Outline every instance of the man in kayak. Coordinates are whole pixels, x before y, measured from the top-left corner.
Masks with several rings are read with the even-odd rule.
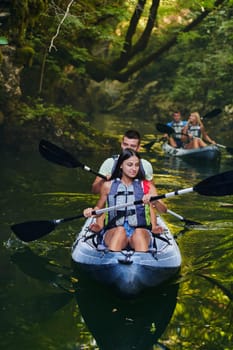
[[[159,204],[156,200],[153,204],[149,202],[150,197],[158,195],[156,189],[152,182],[145,179],[145,174],[140,166],[140,154],[131,149],[125,148],[119,156],[115,167],[109,181],[105,181],[101,187],[99,200],[94,208],[88,208],[84,209],[83,213],[86,218],[92,216],[93,210],[98,210],[104,208],[108,203],[108,207],[117,206],[127,203],[131,203],[130,205],[110,211],[108,215],[107,225],[104,226],[102,218],[103,214],[97,216],[96,221],[90,227],[91,230],[101,232],[104,244],[112,251],[119,251],[129,246],[136,251],[140,251],[147,252],[150,245],[152,234],[159,234],[163,232],[163,228],[157,224],[157,219],[155,209],[160,208]],[[134,205],[134,201],[139,201],[143,198],[143,203]],[[148,214],[146,214],[146,208],[148,208]]]
[[[185,126],[187,123],[187,121],[183,121],[181,117],[181,113],[178,111],[173,113],[173,119],[172,121],[167,123],[166,125],[173,128],[175,130],[175,134],[171,135],[166,134],[165,133],[164,138],[166,138],[171,146],[175,148],[179,148],[183,147],[183,143],[181,138],[182,136],[182,130]]]
[[[141,137],[139,132],[135,130],[129,130],[124,133],[120,146],[121,146],[121,150],[128,148],[138,152],[140,149]],[[115,155],[108,158],[104,161],[100,167],[98,172],[103,175],[104,175],[108,178],[110,178],[113,172],[117,162],[119,155]],[[145,159],[140,158],[140,167],[145,176],[145,179],[153,183],[153,169],[151,163]],[[100,193],[101,187],[106,180],[98,176],[97,176],[94,181],[92,185],[92,193],[96,194]],[[158,200],[158,205],[160,205],[159,212],[166,213],[167,209],[166,205],[162,201]]]

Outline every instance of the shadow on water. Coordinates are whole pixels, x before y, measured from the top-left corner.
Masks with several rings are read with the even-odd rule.
[[[54,266],[48,258],[37,255],[29,247],[25,247],[11,255],[11,261],[25,274],[42,282],[52,283],[60,288],[61,292],[57,293],[44,294],[44,296],[34,300],[34,317],[30,312],[28,316],[28,321],[33,322],[43,321],[61,309],[73,299],[76,300],[79,310],[89,330],[95,339],[100,350],[151,350],[155,344],[162,349],[169,349],[158,341],[168,325],[170,321],[176,306],[179,284],[171,284],[158,288],[150,289],[132,299],[123,299],[114,294],[111,289],[104,286],[87,278],[86,275],[76,269],[74,264],[74,268],[69,271],[65,268],[60,266]],[[61,284],[61,274],[63,282]],[[31,304],[28,308],[32,308]]]
[[[144,350],[150,350],[157,342],[165,330],[170,321],[176,306],[179,284],[172,284],[146,290],[135,298],[122,298],[117,295],[109,288],[87,278],[83,272],[75,268],[74,270],[78,280],[76,287],[75,285],[77,303],[88,328],[96,340],[98,345],[101,350],[127,350],[131,349]],[[161,343],[162,349],[166,349]]]
[[[220,159],[215,161],[209,161],[207,162],[194,160],[192,161],[186,161],[180,158],[176,157],[160,155],[158,158],[160,161],[162,167],[171,171],[179,173],[184,171],[194,173],[202,174],[205,176],[210,176],[214,174],[219,172],[221,164]]]
[[[37,322],[46,319],[66,305],[73,297],[72,293],[70,293],[70,269],[62,266],[56,265],[49,258],[40,256],[33,252],[29,247],[25,246],[24,248],[17,251],[11,255],[11,262],[17,266],[24,274],[43,283],[54,286],[59,292],[57,293],[47,293],[34,299],[33,304],[28,306],[34,311],[29,313],[31,321]]]
[[[231,272],[228,265],[232,260],[232,243],[231,236],[222,235],[215,222],[212,226],[188,230],[182,229],[179,241],[184,259],[179,283],[146,290],[136,298],[130,299],[122,299],[115,295],[112,290],[87,278],[85,274],[76,269],[76,265],[62,266],[43,252],[37,253],[38,248],[36,243],[31,250],[28,246],[22,246],[10,255],[11,262],[21,271],[31,279],[39,281],[38,289],[43,293],[30,293],[31,297],[23,304],[18,295],[17,318],[21,311],[20,323],[33,331],[36,323],[41,322],[48,328],[49,334],[44,333],[44,337],[49,336],[52,340],[55,320],[61,315],[62,323],[67,322],[71,315],[70,306],[64,314],[64,308],[72,302],[78,307],[79,312],[76,311],[75,327],[69,335],[69,342],[75,344],[74,349],[95,349],[106,350],[128,350],[177,349],[179,345],[184,349],[199,349],[203,341],[207,336],[209,345],[205,349],[214,349],[213,344],[219,345],[218,349],[225,350],[230,342],[232,322],[231,316],[232,306]],[[97,344],[88,338],[81,317]],[[56,343],[57,349],[69,349],[67,340],[63,339],[64,343],[62,347]],[[80,334],[85,331],[85,336],[80,337],[78,341],[76,333]],[[6,323],[4,330],[8,331],[9,324]],[[195,238],[201,233],[201,239]],[[35,347],[35,349],[44,349],[44,347]],[[19,288],[17,294],[23,292]],[[84,346],[78,347],[77,342]],[[213,240],[213,230],[216,237]],[[24,345],[25,337],[21,341]],[[222,331],[226,332],[220,337]],[[51,285],[56,288],[51,289]],[[64,325],[64,330],[68,327]]]

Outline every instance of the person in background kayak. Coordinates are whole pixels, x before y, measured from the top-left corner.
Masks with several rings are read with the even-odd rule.
[[[162,234],[163,228],[157,224],[157,218],[155,208],[161,209],[157,200],[150,204],[149,200],[151,196],[156,196],[157,192],[155,187],[151,181],[146,180],[144,175],[140,167],[140,155],[134,150],[126,148],[119,156],[117,163],[109,181],[105,181],[101,187],[99,200],[94,208],[88,208],[84,209],[83,213],[85,217],[92,217],[92,211],[104,208],[106,204],[113,206],[125,203],[132,203],[136,200],[143,200],[143,204],[137,205],[133,205],[110,211],[108,215],[108,219],[106,224],[103,228],[103,221],[100,214],[96,219],[96,223],[92,224],[90,229],[95,232],[99,232],[103,229],[103,240],[108,249],[114,251],[119,251],[129,246],[136,251],[141,251],[146,252],[149,248],[152,236],[151,232],[155,234]],[[163,203],[164,213],[167,207]],[[149,213],[146,212],[148,208]]]
[[[211,144],[216,144],[216,142],[210,138],[205,129],[204,125],[201,120],[200,116],[198,112],[192,112],[189,117],[187,125],[182,129],[182,140],[184,144],[184,148],[187,149],[195,149],[205,147],[207,146],[207,142]]]
[[[181,138],[182,136],[182,130],[187,123],[187,121],[183,121],[181,115],[182,114],[178,111],[173,113],[173,119],[172,121],[167,123],[166,125],[173,128],[175,130],[175,134],[172,135],[164,134],[164,138],[166,138],[171,146],[175,148],[179,148],[183,147],[183,143]]]

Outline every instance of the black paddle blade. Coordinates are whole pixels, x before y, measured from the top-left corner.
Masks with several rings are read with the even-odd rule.
[[[231,147],[227,147],[226,145],[226,151],[231,154],[233,155],[233,148]]]
[[[162,133],[165,133],[170,135],[174,133],[175,132],[173,128],[164,124],[158,123],[156,125],[157,130]]]
[[[45,140],[41,140],[39,144],[39,151],[42,156],[49,161],[50,161],[59,165],[69,168],[83,167],[83,164],[82,164],[77,160],[69,153],[56,145],[55,145],[50,142]]]
[[[149,151],[156,141],[157,140],[154,140],[142,146],[144,148],[148,151]]]
[[[53,221],[47,221],[43,220],[41,221],[30,221],[22,223],[12,225],[11,228],[12,230],[18,238],[26,242],[34,241],[35,240],[49,233],[55,229],[56,223]]]
[[[210,177],[205,179],[193,187],[194,191],[202,195],[213,196],[219,196],[232,195],[233,193],[233,170],[225,172],[224,172]]]
[[[186,224],[184,225],[191,226],[202,226],[203,224],[199,222],[193,221],[189,219],[184,218],[180,221],[182,221]]]
[[[222,111],[220,108],[217,108],[213,109],[213,110],[209,112],[200,119],[209,119],[214,117],[220,114]]]

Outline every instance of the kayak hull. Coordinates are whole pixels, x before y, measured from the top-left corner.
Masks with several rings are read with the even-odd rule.
[[[170,145],[167,143],[163,143],[162,148],[165,154],[170,156],[177,157],[181,158],[186,161],[216,161],[220,159],[220,155],[221,155],[219,148],[215,145],[211,145],[201,148],[193,149],[175,148]]]
[[[164,227],[164,233],[155,238],[154,247],[147,252],[136,252],[132,250],[124,250],[117,252],[110,251],[105,247],[101,245],[96,247],[95,239],[88,239],[94,234],[88,231],[88,227],[93,219],[87,219],[72,248],[72,258],[79,267],[87,272],[90,277],[100,282],[114,287],[116,291],[123,295],[135,295],[139,293],[145,288],[154,287],[159,285],[173,277],[179,271],[181,264],[181,255],[177,243],[162,219],[158,217],[159,224]]]

